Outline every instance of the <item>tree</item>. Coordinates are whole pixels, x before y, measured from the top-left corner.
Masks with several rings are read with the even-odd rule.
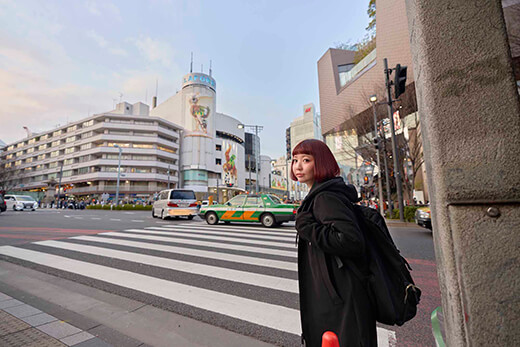
[[[376,30],[376,1],[374,0],[369,0],[369,5],[367,11],[370,21],[367,27],[366,26],[366,31],[370,34],[374,34]]]

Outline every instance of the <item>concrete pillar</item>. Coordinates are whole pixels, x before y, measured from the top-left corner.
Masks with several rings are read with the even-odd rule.
[[[424,145],[433,216],[433,232],[447,337],[447,346],[520,346],[519,314],[520,310],[520,266],[519,262],[520,226],[520,103],[513,76],[510,53],[500,1],[436,0],[406,0],[409,29],[419,110],[422,118]]]

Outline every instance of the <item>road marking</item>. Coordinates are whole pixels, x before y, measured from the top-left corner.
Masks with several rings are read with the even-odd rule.
[[[227,244],[225,239],[208,241],[206,240],[189,240],[174,236],[169,237],[161,236],[135,234],[141,231],[145,232],[148,230],[130,229],[124,232],[136,232],[134,233],[125,233],[117,232],[103,233],[99,235],[113,236],[127,238],[131,238],[154,241],[160,241],[170,243],[176,243],[201,246],[213,247],[219,249],[235,250],[272,255],[276,255],[290,257],[296,261],[296,248],[292,251],[286,251],[252,246],[229,244]]]
[[[83,219],[83,217],[73,217],[76,219]]]
[[[284,261],[260,258],[250,256],[231,254],[221,252],[195,249],[182,247],[178,246],[174,246],[135,241],[94,236],[79,236],[70,238],[73,239],[88,241],[139,248],[193,256],[210,259],[214,259],[226,261],[260,266],[297,272],[297,262],[292,262]]]
[[[8,246],[1,246],[0,254],[2,254],[34,263],[91,278],[164,298],[170,300],[246,321],[255,324],[297,335],[301,334],[300,315],[298,310],[245,298],[233,295],[173,282],[161,279],[104,266],[35,251]]]
[[[123,260],[131,262],[140,263],[163,268],[205,276],[243,283],[273,289],[294,293],[298,293],[298,281],[274,276],[266,275],[202,264],[147,255],[123,251],[92,246],[53,241],[42,241],[35,244],[57,248],[76,251],[82,253],[91,254]]]
[[[101,220],[101,218],[90,218],[93,220]]]
[[[144,220],[130,220],[133,222],[144,222]]]
[[[212,234],[213,233],[221,235],[250,235],[256,237],[270,239],[275,240],[279,240],[284,238],[294,241],[296,231],[294,230],[290,233],[282,233],[274,231],[253,230],[241,229],[227,229],[224,227],[215,227],[193,226],[164,226],[157,229],[161,230],[166,229],[174,231],[178,229],[182,231],[188,230],[191,232],[200,232]],[[146,227],[149,228],[156,228],[158,227]],[[261,235],[268,235],[266,236],[259,236]]]
[[[121,221],[121,219],[108,219],[111,221]]]

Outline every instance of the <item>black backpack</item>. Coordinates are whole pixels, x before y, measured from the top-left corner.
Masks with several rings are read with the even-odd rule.
[[[357,277],[367,282],[369,297],[375,313],[375,317],[378,322],[389,325],[396,325],[400,326],[411,319],[416,315],[421,294],[421,290],[416,286],[410,274],[411,268],[407,261],[403,258],[394,243],[386,225],[384,218],[375,210],[371,208],[354,204],[350,204],[354,211],[357,221],[364,236],[366,248],[368,255],[368,274],[363,275],[352,261],[342,258]],[[342,266],[341,259],[336,257],[339,266]]]

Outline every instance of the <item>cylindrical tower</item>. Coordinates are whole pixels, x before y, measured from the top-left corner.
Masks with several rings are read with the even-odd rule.
[[[211,76],[201,73],[191,73],[184,76],[182,90],[182,113],[184,117],[185,129],[182,136],[181,157],[181,165],[180,169],[184,184],[184,188],[192,189],[198,192],[207,192],[208,182],[208,171],[215,171],[215,162],[214,158],[215,152],[214,144],[215,132],[216,94],[216,82]]]

